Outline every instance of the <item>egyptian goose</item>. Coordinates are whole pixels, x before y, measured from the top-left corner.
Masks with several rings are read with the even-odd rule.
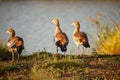
[[[18,60],[17,58],[18,62],[20,58],[20,55],[22,51],[24,48],[24,42],[22,38],[18,36],[15,36],[15,32],[14,29],[10,28],[5,32],[11,35],[10,36],[7,43],[8,50],[12,53],[12,61],[14,61],[14,53],[17,52],[18,54]]]
[[[79,31],[80,27],[80,25],[78,21],[75,21],[71,24],[75,27],[76,27],[73,33],[73,38],[72,36],[73,40],[77,46],[78,50],[77,48],[78,52],[77,50],[79,56],[79,53],[81,56],[81,52],[80,54],[79,52],[80,45],[83,45],[83,50],[85,46],[85,48],[86,48],[90,47],[86,33],[82,32]]]
[[[69,40],[65,32],[62,31],[60,27],[59,20],[56,18],[51,21],[56,25],[55,34],[53,39],[56,46],[56,50],[58,55],[58,46],[60,48],[63,53],[64,51],[64,56],[65,54],[65,53],[67,50],[67,46],[69,42]]]

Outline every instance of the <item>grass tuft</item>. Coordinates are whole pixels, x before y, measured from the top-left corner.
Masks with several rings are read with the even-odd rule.
[[[104,31],[100,34],[98,35],[101,35],[97,37],[100,39],[96,41],[95,45],[96,51],[97,49],[98,54],[107,55],[120,55],[120,39],[119,41],[120,37],[119,34],[120,36],[120,27],[118,27],[115,29],[113,30],[108,28],[110,27],[106,26]]]
[[[107,55],[120,55],[120,39],[119,41],[120,37],[120,27],[116,22],[112,20],[113,27],[111,28],[110,26],[106,25],[101,25],[100,22],[101,19],[100,19],[97,17],[98,18],[95,20],[91,18],[92,19],[89,19],[91,22],[96,24],[98,28],[97,27],[98,31],[97,36],[98,40],[94,40],[95,48],[94,52],[95,51],[98,53],[96,54]],[[95,23],[96,21],[97,20],[97,23]]]
[[[0,41],[0,60],[10,60],[11,58],[11,53],[8,51],[7,46],[2,42],[4,41]]]

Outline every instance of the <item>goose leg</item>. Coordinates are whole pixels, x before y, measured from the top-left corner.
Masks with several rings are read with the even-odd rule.
[[[83,47],[82,46],[82,52],[84,56],[85,54],[85,50],[84,52],[85,48]]]
[[[56,45],[56,53],[57,51],[56,55],[57,59],[59,57],[58,54],[58,47]]]
[[[78,46],[77,49],[77,55],[79,55],[80,46]]]
[[[18,58],[17,60],[18,62],[20,58],[20,54],[18,54]]]
[[[64,51],[64,56],[66,56],[65,52]]]
[[[80,46],[78,44],[77,51],[77,55],[81,55],[79,49],[80,51]]]
[[[14,52],[12,50],[12,62],[14,62]]]
[[[79,46],[77,46],[77,56],[79,53]]]
[[[58,56],[58,47],[56,47],[56,50]]]

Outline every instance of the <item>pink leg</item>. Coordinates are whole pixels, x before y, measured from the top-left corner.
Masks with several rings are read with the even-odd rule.
[[[17,60],[18,62],[20,58],[20,54],[18,54],[18,58]]]
[[[81,56],[80,50],[80,46],[77,47],[78,52],[77,50],[77,55],[80,55]]]
[[[86,47],[82,47],[82,51],[83,49],[82,54],[85,55],[85,50],[84,52],[85,48]]]
[[[12,50],[12,62],[14,62],[14,52]]]

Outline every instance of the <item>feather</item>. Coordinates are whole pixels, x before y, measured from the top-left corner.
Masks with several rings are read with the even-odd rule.
[[[52,20],[52,22],[56,24],[56,26],[55,35],[53,40],[56,46],[59,47],[60,47],[60,48],[62,52],[66,52],[67,50],[67,46],[69,42],[69,40],[65,32],[63,32],[60,28],[59,20],[55,18],[55,19]]]

